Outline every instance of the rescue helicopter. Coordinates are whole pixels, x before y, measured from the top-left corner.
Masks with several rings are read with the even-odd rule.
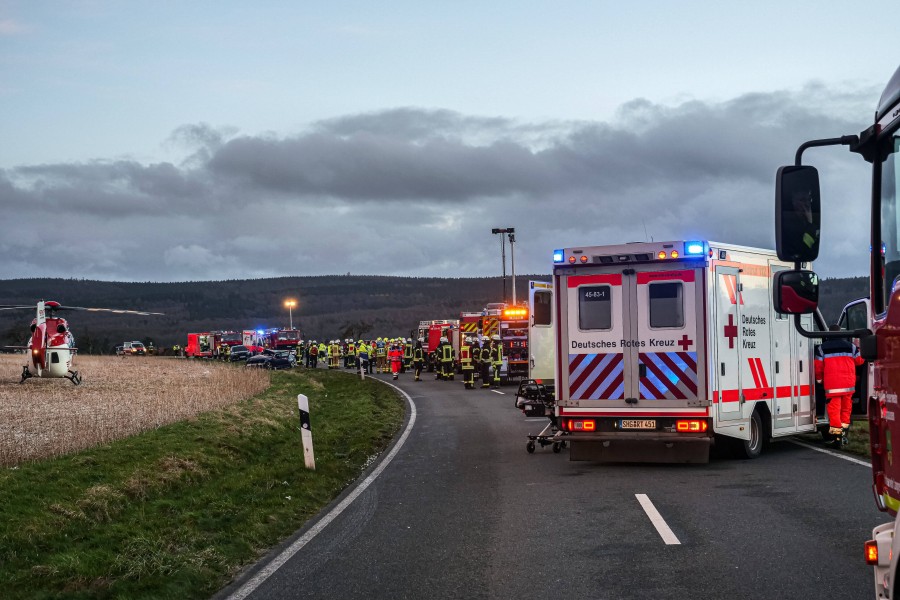
[[[36,305],[37,313],[31,324],[31,336],[27,346],[9,346],[5,348],[28,350],[33,369],[29,369],[29,364],[24,365],[20,383],[24,383],[28,379],[33,377],[52,378],[64,378],[70,380],[74,385],[78,385],[83,381],[77,370],[72,369],[73,360],[77,350],[73,336],[66,320],[56,315],[58,311],[108,312],[118,314],[151,315],[162,315],[163,313],[129,310],[64,306],[58,302],[41,300]],[[0,310],[11,310],[34,309],[35,305],[0,305]]]

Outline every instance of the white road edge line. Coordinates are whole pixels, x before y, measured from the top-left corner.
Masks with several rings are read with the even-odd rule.
[[[822,448],[803,442],[795,440],[786,440],[792,443],[806,448],[812,450],[826,454],[869,468],[871,467],[871,463],[863,460],[852,457]]]
[[[498,390],[491,390],[492,392],[497,393],[503,395],[505,395],[505,393]]]
[[[663,518],[657,510],[646,494],[634,494],[654,526],[662,538],[666,545],[680,545],[681,543],[669,527]]]
[[[228,600],[243,600],[256,590],[259,586],[289,560],[347,508],[352,502],[366,490],[390,463],[402,447],[414,426],[417,416],[416,406],[411,397],[404,391],[392,383],[376,378],[372,378],[396,389],[407,399],[411,409],[410,419],[401,437],[389,453],[369,475],[346,497],[302,536],[296,540],[228,598]]]

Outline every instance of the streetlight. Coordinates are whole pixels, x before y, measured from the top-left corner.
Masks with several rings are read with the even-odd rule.
[[[290,322],[289,329],[293,331],[292,316],[292,309],[297,306],[296,300],[290,299],[285,301],[284,305],[289,309],[289,316]]]
[[[506,282],[505,244],[507,234],[509,235],[511,248],[512,250],[512,245],[515,240],[514,234],[515,232],[515,228],[492,228],[492,234],[500,234],[501,244],[502,269],[503,275],[503,300],[505,303],[507,299]],[[513,303],[515,303],[515,280],[513,279]],[[514,278],[514,269],[513,271],[513,276]]]

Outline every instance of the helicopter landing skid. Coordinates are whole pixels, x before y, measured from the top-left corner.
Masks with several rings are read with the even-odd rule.
[[[34,373],[33,375],[29,370],[27,366],[23,366],[23,371],[21,377],[20,384],[25,382],[28,379],[34,377]]]
[[[81,385],[82,379],[77,371],[68,370],[70,375],[63,376],[69,380],[75,385]]]

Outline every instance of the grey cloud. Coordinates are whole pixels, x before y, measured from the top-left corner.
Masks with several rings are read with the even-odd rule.
[[[860,131],[870,111],[856,111],[875,95],[867,91],[834,91],[816,84],[794,93],[751,94],[720,103],[693,101],[670,107],[639,99],[624,105],[612,121],[524,123],[512,119],[475,117],[444,110],[398,109],[322,121],[300,135],[235,135],[235,130],[199,124],[180,127],[170,138],[194,154],[182,165],[116,161],[29,166],[0,172],[0,198],[11,233],[0,244],[8,260],[2,276],[76,276],[134,280],[214,279],[342,272],[429,275],[488,275],[500,272],[496,236],[490,236],[490,227],[510,225],[518,228],[517,270],[547,273],[552,248],[653,239],[703,238],[771,248],[774,174],[778,165],[792,162],[795,148],[804,140]],[[834,150],[813,155],[822,173],[825,202],[823,273],[857,273],[867,248],[865,226],[849,227],[847,223],[866,218],[867,170],[856,157]],[[48,232],[46,216],[66,225],[60,231]]]

